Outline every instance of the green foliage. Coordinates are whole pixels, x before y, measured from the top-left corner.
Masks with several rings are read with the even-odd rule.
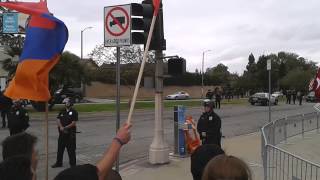
[[[288,73],[287,75],[280,80],[280,85],[285,89],[294,89],[300,91],[304,91],[304,92],[308,91],[308,87],[310,80],[314,75],[315,72],[311,70],[304,71],[300,68],[296,68]]]
[[[74,54],[70,52],[67,51],[62,54],[59,62],[55,66],[50,73],[50,86],[52,90],[56,90],[59,86],[64,85],[72,86],[76,87],[80,87],[81,83],[91,84],[90,83],[92,79],[92,77],[91,79],[92,74],[91,70],[79,62],[81,61],[79,57]]]
[[[229,83],[230,79],[230,72],[228,71],[228,67],[223,64],[219,63],[216,67],[210,68],[208,68],[206,74],[208,78],[206,78],[207,82],[206,84],[221,85],[225,85]]]
[[[272,63],[271,77],[272,81],[272,90],[282,90],[290,88],[299,90],[303,90],[307,88],[311,78],[314,74],[317,68],[316,63],[308,60],[296,54],[292,53],[282,52],[277,53],[279,54],[274,54],[264,55],[260,56],[256,64],[255,64],[251,55],[249,57],[249,61],[247,67],[247,69],[239,79],[239,83],[236,83],[237,86],[241,86],[245,91],[249,91],[253,92],[260,91],[268,91],[268,72],[266,68],[268,59],[271,59]]]

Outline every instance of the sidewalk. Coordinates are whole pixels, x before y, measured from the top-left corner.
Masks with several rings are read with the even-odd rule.
[[[147,158],[123,167],[120,173],[124,180],[168,180],[175,179],[192,180],[192,176],[190,172],[190,158],[184,158],[170,157],[170,163],[165,165],[153,165],[149,164]],[[251,134],[235,137],[223,140],[223,148],[228,155],[233,155],[242,159],[248,164],[252,171],[253,175],[253,179],[258,180],[263,180],[263,170],[261,160],[261,141],[260,132]]]
[[[320,167],[320,150],[319,152],[320,146],[320,133],[317,132],[317,130],[313,130],[315,131],[307,132],[303,135],[305,136],[299,135],[295,136],[288,139],[287,141],[280,144],[277,146],[285,150],[290,152],[295,155],[299,156],[302,158],[319,165]]]

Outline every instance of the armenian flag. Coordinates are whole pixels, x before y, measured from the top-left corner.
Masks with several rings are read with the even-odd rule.
[[[41,1],[39,2],[6,2],[0,3],[1,6],[23,13],[28,14],[31,16],[26,32],[26,37],[22,53],[20,57],[18,66],[14,77],[5,91],[5,95],[13,99],[27,99],[37,101],[48,101],[51,97],[49,90],[49,72],[59,60],[68,39],[68,30],[64,22],[56,18],[48,10],[46,1]]]

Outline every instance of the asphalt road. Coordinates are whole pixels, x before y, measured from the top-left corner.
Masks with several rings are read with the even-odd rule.
[[[79,115],[78,129],[81,133],[77,134],[77,163],[80,164],[97,162],[112,140],[115,134],[116,118],[115,113],[87,113]],[[222,130],[223,134],[226,138],[254,132],[258,131],[260,127],[268,121],[268,107],[262,106],[240,105],[229,105],[215,111],[222,118]],[[154,120],[154,112],[150,110],[144,111],[136,111],[133,117],[132,139],[129,144],[122,149],[120,160],[121,164],[134,160],[147,157],[148,151],[153,138]],[[31,127],[27,130],[39,138],[37,146],[39,150],[40,160],[38,167],[38,179],[44,179],[45,170],[44,145],[44,136],[45,132],[43,117],[37,116],[31,116]],[[305,113],[314,112],[313,104],[305,104],[302,106],[281,104],[272,107],[272,119],[284,117],[286,115],[293,115],[301,113]],[[55,162],[57,146],[57,140],[58,134],[55,119],[55,115],[49,115],[49,122],[50,129],[49,134],[49,159],[50,165]],[[165,137],[172,150],[173,148],[173,110],[169,109],[164,112],[164,119]],[[198,119],[202,111],[202,107],[187,109],[186,114]],[[51,179],[64,168],[54,169],[50,168],[49,172]],[[0,140],[2,141],[10,132],[6,129],[0,129]],[[65,168],[69,167],[67,153],[65,151],[64,167]],[[127,112],[121,113],[121,118],[124,122],[127,116]]]

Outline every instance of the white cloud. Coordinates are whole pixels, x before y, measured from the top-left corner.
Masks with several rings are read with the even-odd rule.
[[[167,42],[167,55],[179,55],[187,59],[187,68],[193,72],[196,68],[200,69],[202,60],[202,51],[209,49],[214,50],[206,55],[205,67],[217,65],[220,61],[229,66],[230,71],[241,73],[247,63],[247,58],[252,51],[256,58],[263,53],[277,52],[282,50],[294,52],[311,60],[320,61],[320,54],[318,50],[320,43],[320,21],[318,17],[320,13],[317,8],[320,6],[320,1],[314,0],[239,0],[227,0],[223,1],[213,0],[202,0],[198,1],[190,0],[163,0],[164,6],[164,19],[165,35]],[[140,3],[142,1],[134,0],[98,0],[86,1],[64,0],[48,0],[49,9],[58,17],[65,21],[70,31],[70,39],[65,49],[80,55],[80,30],[88,26],[95,26],[84,33],[84,54],[87,55],[95,46],[103,42],[103,7],[120,4],[126,4],[134,2]]]

